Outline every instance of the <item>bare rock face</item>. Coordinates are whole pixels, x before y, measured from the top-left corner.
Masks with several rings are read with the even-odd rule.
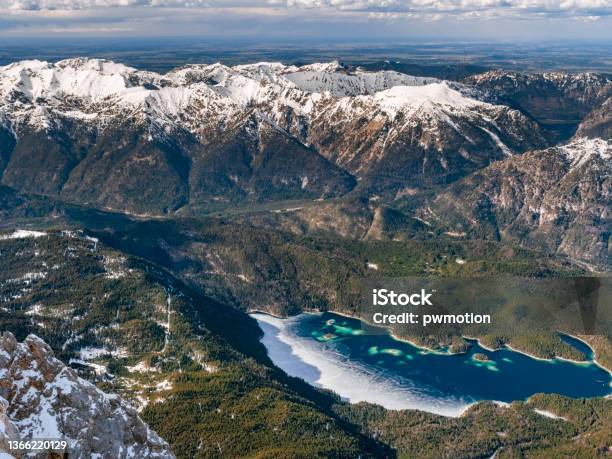
[[[0,397],[0,457],[4,457],[1,455],[3,451],[9,451],[9,441],[16,441],[20,440],[19,433],[16,426],[12,421],[7,414],[8,406],[8,402],[4,399]]]
[[[52,349],[36,335],[30,335],[20,344],[11,333],[5,331],[0,338],[0,450],[6,450],[7,441],[19,438],[23,440],[36,439],[60,439],[68,441],[71,457],[86,458],[96,457],[105,458],[174,458],[167,444],[138,417],[136,410],[118,396],[106,394],[87,381],[81,378],[71,369],[55,358]]]
[[[578,128],[576,135],[578,137],[585,137],[594,138],[598,137],[608,139],[612,138],[612,97],[610,97],[600,106],[587,115]]]

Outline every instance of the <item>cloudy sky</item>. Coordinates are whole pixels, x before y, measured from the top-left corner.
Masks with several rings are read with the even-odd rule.
[[[0,0],[0,36],[8,37],[123,36],[199,36],[227,38],[252,38],[277,40],[330,39],[361,39],[402,40],[414,38],[425,39],[498,39],[502,40],[561,39],[612,40],[612,0]]]

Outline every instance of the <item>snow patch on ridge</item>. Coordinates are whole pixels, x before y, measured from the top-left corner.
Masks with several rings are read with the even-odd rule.
[[[558,148],[564,154],[571,163],[571,167],[574,168],[579,167],[591,159],[601,158],[604,161],[608,161],[612,160],[612,141],[598,138],[594,139],[582,138]]]
[[[18,239],[31,238],[37,238],[42,237],[47,235],[47,233],[43,232],[27,230],[17,230],[12,233],[5,235],[0,235],[0,240]]]
[[[549,411],[545,410],[537,409],[533,409],[534,412],[542,416],[553,419],[563,420],[567,421],[567,418],[560,416],[557,415]]]
[[[397,86],[387,90],[376,93],[372,98],[374,102],[378,103],[385,112],[393,118],[401,111],[408,107],[413,107],[441,105],[454,107],[460,109],[469,109],[478,106],[487,105],[483,103],[465,96],[458,91],[450,88],[447,83],[434,83],[422,86]],[[365,102],[369,101],[366,97],[362,99]]]

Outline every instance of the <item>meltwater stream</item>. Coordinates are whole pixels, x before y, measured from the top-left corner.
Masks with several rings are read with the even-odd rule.
[[[555,393],[573,397],[603,396],[612,393],[612,375],[593,362],[575,363],[559,359],[547,360],[536,359],[509,349],[490,351],[473,342],[469,352],[462,354],[444,354],[427,351],[386,334],[366,334],[362,332],[361,321],[331,313],[305,314],[286,319],[281,319],[257,312],[254,316],[265,333],[262,340],[272,361],[290,375],[300,377],[313,385],[333,390],[351,402],[366,401],[379,404],[390,409],[418,409],[449,416],[458,416],[471,404],[480,400],[507,402],[526,399],[536,393]],[[484,354],[489,360],[482,361],[475,358],[475,354]],[[591,351],[584,344],[580,351]]]

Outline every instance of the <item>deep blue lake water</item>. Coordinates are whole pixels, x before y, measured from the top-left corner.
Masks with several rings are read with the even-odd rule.
[[[478,400],[492,400],[506,402],[526,399],[536,393],[555,393],[573,397],[603,396],[612,393],[611,375],[593,362],[576,363],[558,359],[539,360],[509,349],[489,351],[474,341],[466,354],[442,354],[428,351],[394,338],[389,333],[373,334],[364,333],[360,320],[329,313],[318,314],[304,314],[292,319],[258,319],[266,335],[263,341],[273,361],[290,374],[302,377],[311,383],[334,390],[352,401],[366,400],[393,407],[418,407],[426,409],[427,405],[441,403],[442,407],[465,405]],[[588,357],[592,357],[590,348],[580,341],[563,336],[564,341],[576,347]],[[488,360],[483,362],[475,358],[475,354],[485,355]],[[402,397],[414,401],[406,405],[401,403]],[[446,408],[431,410],[444,413]],[[369,397],[374,390],[380,392]]]

